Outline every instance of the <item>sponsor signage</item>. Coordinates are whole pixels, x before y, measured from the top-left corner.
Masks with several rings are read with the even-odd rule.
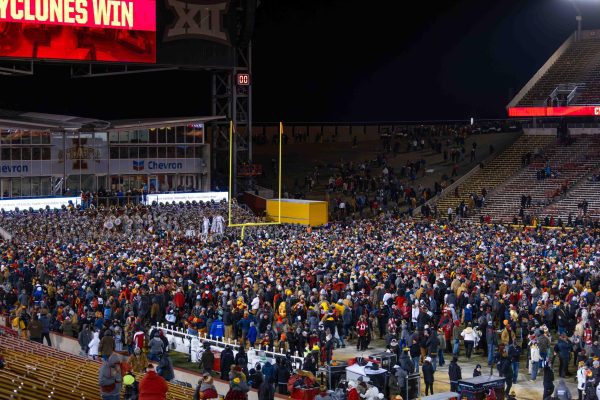
[[[51,197],[49,198],[14,199],[0,200],[0,209],[4,209],[6,211],[13,211],[17,208],[20,210],[25,210],[31,208],[35,210],[44,209],[48,206],[52,209],[59,209],[63,206],[68,206],[69,204],[78,205],[82,202],[80,197]]]
[[[184,161],[167,161],[145,160],[132,160],[132,169],[136,171],[142,171],[146,169],[150,171],[175,171],[184,169]],[[144,166],[147,165],[147,168]]]
[[[0,0],[0,57],[94,61],[156,63],[156,0]]]
[[[509,117],[554,117],[577,116],[600,116],[600,105],[591,105],[587,106],[575,106],[553,107],[512,107],[508,109]]]
[[[144,174],[142,175],[183,173],[190,174],[207,173],[207,168],[202,159],[153,159],[131,160],[123,159],[120,160],[98,160],[83,166],[84,160],[77,160],[65,163],[60,160],[24,161],[0,163],[0,177],[51,176],[49,175],[59,176],[85,173],[90,174],[109,175]]]
[[[154,194],[148,194],[146,197],[146,204],[152,204],[153,202],[162,203],[169,203],[176,202],[176,203],[197,201],[208,202],[212,201],[219,202],[223,200],[228,200],[228,192],[209,192],[197,193],[176,193]]]
[[[0,164],[0,172],[3,174],[28,174],[29,170],[29,165],[23,164]]]

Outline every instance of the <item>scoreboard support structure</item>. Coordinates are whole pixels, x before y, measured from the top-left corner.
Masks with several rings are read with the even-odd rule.
[[[230,147],[233,148],[231,162],[231,191],[233,196],[239,193],[240,176],[238,178],[238,165],[242,163],[252,164],[252,86],[251,82],[252,64],[252,47],[250,41],[246,47],[236,47],[234,57],[234,68],[227,70],[217,70],[212,73],[212,115],[226,116],[225,120],[217,120],[212,123],[212,134],[211,143],[213,170],[226,170]],[[247,175],[242,183],[243,188],[252,186],[255,178]],[[230,120],[233,124],[233,136],[228,135]]]

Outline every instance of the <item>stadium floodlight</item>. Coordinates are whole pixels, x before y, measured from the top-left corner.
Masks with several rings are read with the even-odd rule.
[[[576,40],[580,40],[581,38],[582,15],[581,11],[577,3],[577,0],[568,0],[572,5],[576,13],[577,29]]]

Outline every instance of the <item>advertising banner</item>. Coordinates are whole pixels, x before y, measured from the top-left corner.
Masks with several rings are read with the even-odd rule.
[[[203,174],[208,172],[207,168],[202,159],[140,159],[136,160],[110,160],[110,166],[108,160],[88,161],[86,165],[82,165],[86,160],[69,160],[65,163],[60,160],[31,161],[31,160],[0,162],[0,177],[13,177],[78,175],[82,174],[113,175],[152,175],[181,173],[192,174]]]
[[[600,116],[600,106],[591,105],[589,106],[574,106],[552,107],[512,107],[508,109],[509,117],[554,117],[577,116]]]
[[[228,192],[203,192],[199,193],[194,192],[190,193],[176,193],[154,194],[148,194],[146,197],[146,204],[152,204],[153,202],[162,203],[170,203],[175,202],[177,203],[191,201],[189,202],[196,201],[208,202],[212,201],[219,202],[223,200],[228,200]]]
[[[80,197],[51,197],[47,198],[13,199],[0,200],[0,209],[7,211],[13,211],[17,208],[21,210],[32,208],[35,210],[43,209],[48,206],[52,209],[58,209],[63,206],[68,206],[69,204],[78,205],[82,202]]]

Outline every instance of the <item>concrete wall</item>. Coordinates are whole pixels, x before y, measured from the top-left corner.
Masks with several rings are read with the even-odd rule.
[[[574,136],[579,135],[595,135],[600,134],[600,128],[569,128],[569,133]]]
[[[557,128],[524,128],[524,133],[527,135],[547,135],[556,136],[557,132]]]

